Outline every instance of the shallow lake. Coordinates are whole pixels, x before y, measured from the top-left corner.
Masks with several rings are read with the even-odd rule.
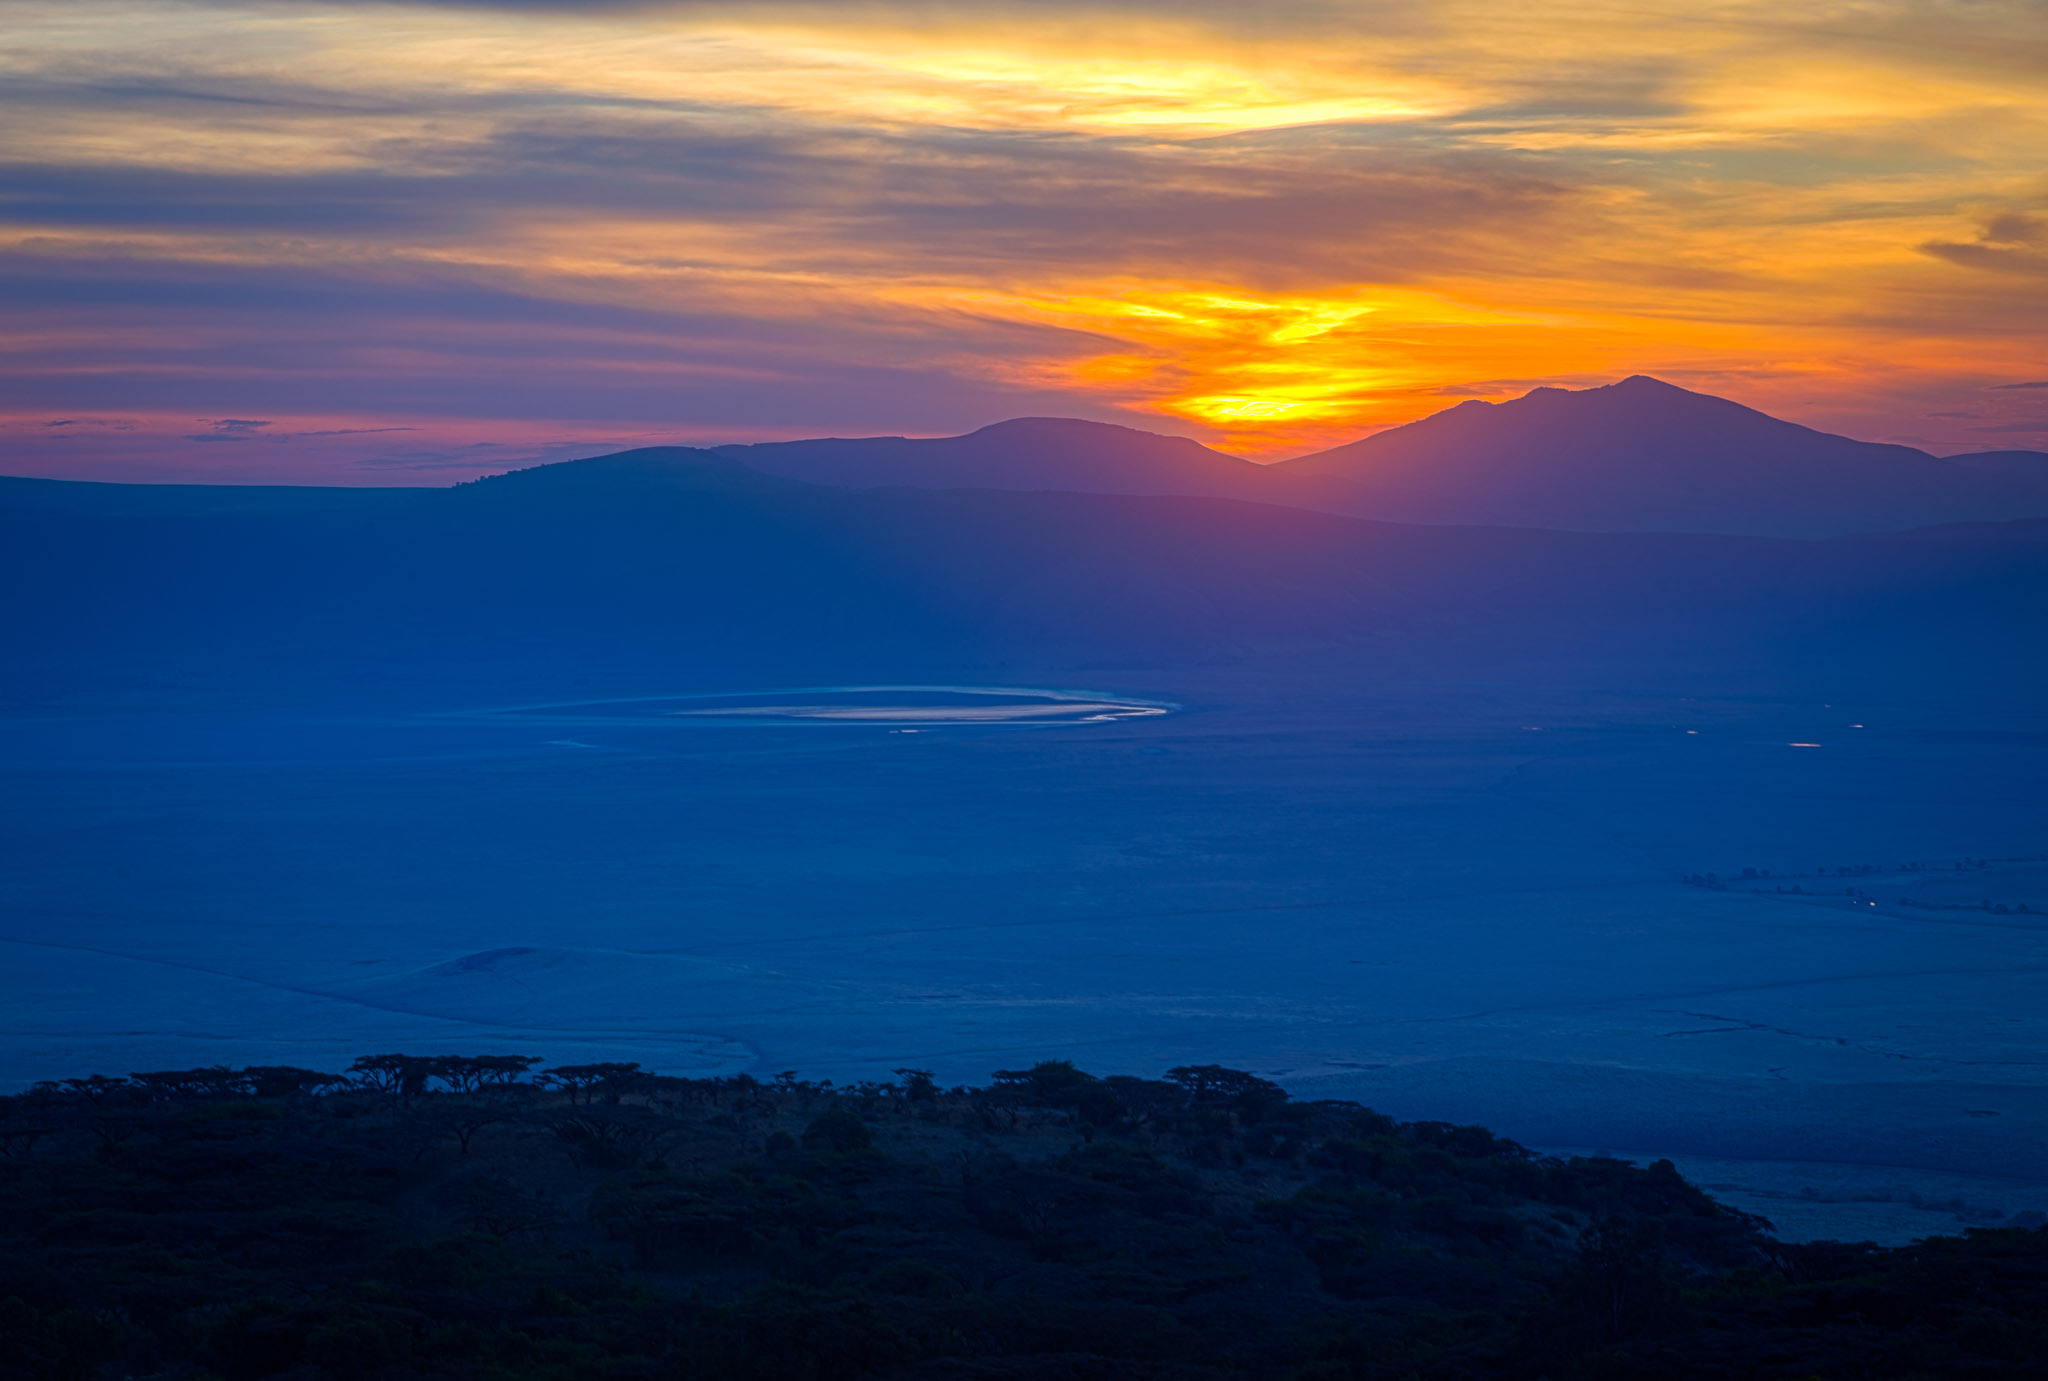
[[[1103,723],[1165,715],[1177,707],[1170,703],[1119,698],[1104,692],[961,686],[896,685],[888,686],[832,686],[675,696],[639,697],[522,707],[497,713],[562,721],[717,721],[728,725],[805,723],[826,726],[867,725],[910,727],[973,725],[1022,727]]]

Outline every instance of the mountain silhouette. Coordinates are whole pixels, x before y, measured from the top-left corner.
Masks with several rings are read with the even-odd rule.
[[[1587,531],[1663,531],[1819,537],[2048,515],[2048,454],[2009,451],[1942,459],[1906,446],[1861,442],[1785,422],[1736,403],[1638,375],[1613,385],[1576,391],[1545,387],[1503,404],[1470,400],[1431,417],[1320,453],[1273,465],[1257,465],[1183,439],[1078,419],[1021,418],[956,437],[829,439],[716,447],[711,452],[762,473],[821,484],[1183,495],[1243,499],[1397,522],[1558,528]]]
[[[1262,498],[1278,489],[1261,466],[1184,439],[1079,419],[1029,417],[997,423],[962,436],[924,439],[893,437],[812,440],[718,447],[714,451],[764,473],[817,483],[865,487],[890,485],[924,488],[980,488],[1136,494],[1188,494],[1219,497]]]
[[[535,497],[545,493],[562,498],[624,492],[643,494],[667,492],[763,496],[784,494],[811,486],[742,463],[716,450],[678,446],[642,448],[585,459],[537,466],[491,476],[456,487],[473,496],[487,496],[492,500]]]
[[[1434,416],[1276,467],[1317,482],[1318,506],[1394,521],[1534,526],[1607,531],[1632,530],[1826,536],[2048,514],[2048,468],[2033,482],[2011,464],[1998,468],[1945,461],[1910,447],[1857,441],[1786,422],[1737,403],[1639,375],[1612,385],[1577,391],[1543,387],[1502,405],[1471,399]]]
[[[1959,454],[1948,458],[1950,463],[1969,469],[2007,476],[2033,486],[2048,489],[2048,453],[2018,450],[2001,450]]]

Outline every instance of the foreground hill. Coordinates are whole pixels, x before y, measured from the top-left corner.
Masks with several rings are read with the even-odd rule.
[[[1075,419],[1019,418],[957,437],[832,439],[721,447],[716,452],[759,472],[823,484],[1192,495],[1253,500],[1397,522],[1538,527],[1593,531],[1660,531],[1815,537],[1908,529],[1935,524],[2048,516],[2048,454],[2005,451],[1943,460],[1909,447],[1855,441],[1782,421],[1729,401],[1641,377],[1579,392],[1547,387],[1501,405],[1473,399],[1421,421],[1323,452],[1270,466],[1254,465],[1179,438]]]
[[[40,1381],[120,1376],[505,1381],[677,1377],[706,1381],[1260,1379],[1628,1377],[1794,1379],[2029,1376],[2048,1340],[2048,1229],[1999,1229],[1897,1250],[1774,1242],[1764,1222],[1719,1206],[1663,1163],[1539,1157],[1478,1127],[1398,1122],[1352,1103],[1297,1103],[1269,1082],[1214,1065],[1100,1080],[1060,1061],[997,1074],[991,1087],[940,1089],[923,1070],[840,1090],[799,1080],[659,1078],[626,1064],[566,1066],[529,1080],[530,1058],[380,1056],[361,1059],[346,1076],[291,1068],[205,1069],[54,1081],[0,1103],[0,1373]]]
[[[511,684],[570,673],[657,678],[679,685],[768,672],[815,674],[1007,663],[1134,666],[1162,660],[1314,662],[1405,675],[1808,687],[1853,680],[1867,689],[1986,688],[2024,700],[2045,668],[2035,629],[2048,613],[2048,523],[1971,526],[1825,542],[1383,524],[1271,505],[1182,497],[823,487],[764,476],[724,458],[676,448],[549,466],[442,491],[345,491],[0,483],[0,572],[20,592],[0,623],[12,696],[26,703],[93,687],[330,685],[358,693],[368,681],[428,683],[457,671]]]

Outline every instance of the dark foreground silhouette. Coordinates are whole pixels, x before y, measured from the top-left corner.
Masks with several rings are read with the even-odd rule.
[[[998,1074],[988,1088],[939,1089],[923,1070],[842,1089],[798,1080],[660,1078],[619,1063],[535,1070],[528,1057],[388,1057],[360,1059],[346,1077],[288,1068],[210,1069],[50,1082],[0,1103],[0,1376],[34,1378],[505,1378],[748,1378],[1207,1378],[2034,1377],[2048,1348],[2048,1230],[1975,1231],[1902,1249],[1774,1242],[1762,1221],[1717,1204],[1663,1163],[1541,1158],[1478,1127],[1397,1122],[1351,1103],[1299,1103],[1263,1079],[1213,1066],[1176,1069],[1163,1080],[1090,1076],[1061,1061]]]

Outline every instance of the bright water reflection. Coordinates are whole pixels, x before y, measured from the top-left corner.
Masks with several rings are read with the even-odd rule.
[[[1018,727],[1099,723],[1166,715],[1177,705],[1091,691],[940,685],[868,685],[791,688],[721,694],[631,698],[518,708],[504,713],[560,720],[651,721],[705,720],[727,725],[803,723],[837,725],[876,724],[894,726],[980,725]]]

